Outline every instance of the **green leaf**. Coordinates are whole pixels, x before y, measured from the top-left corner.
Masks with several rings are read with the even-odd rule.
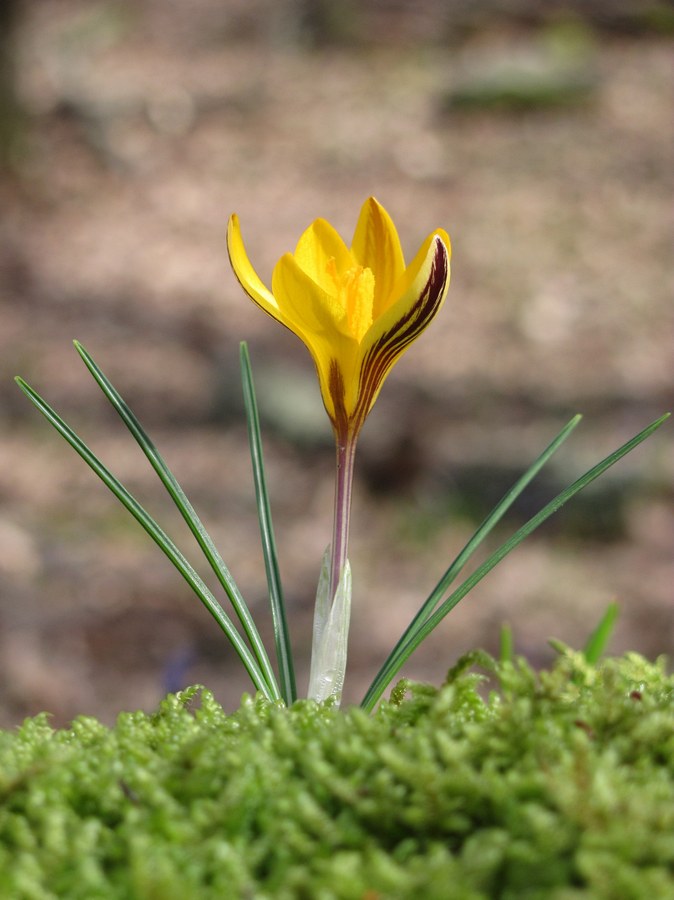
[[[512,630],[509,625],[504,624],[501,628],[500,635],[500,646],[499,661],[501,664],[512,663],[514,660],[514,647]]]
[[[156,522],[47,402],[40,397],[23,379],[17,377],[15,382],[44,416],[98,476],[132,515],[166,555],[213,617],[231,642],[257,689],[270,699],[275,699],[270,688],[250,650],[229,618],[209,589],[181,552]]]
[[[553,440],[505,495],[483,521],[461,551],[453,561],[408,626],[375,678],[363,701],[363,705],[367,708],[372,707],[393,676],[387,673],[398,671],[394,668],[397,655],[433,612],[451,584],[457,577],[475,551],[536,475],[577,426],[583,417],[577,414],[564,427]]]
[[[282,697],[288,706],[295,701],[297,695],[292,650],[287,621],[266,481],[258,411],[247,344],[243,341],[240,346],[240,359],[249,442],[256,496],[259,523],[272,615]]]
[[[604,653],[615,627],[619,612],[619,607],[616,601],[608,604],[607,608],[599,623],[596,628],[590,636],[585,646],[583,651],[585,658],[589,664],[595,665]]]
[[[510,539],[505,542],[430,615],[411,634],[409,629],[390,655],[363,699],[361,706],[366,709],[372,709],[386,687],[414,651],[445,617],[472,589],[492,569],[541,524],[575,495],[650,436],[670,416],[666,413],[587,472],[559,494],[517,531]]]
[[[208,562],[226,593],[247,636],[260,667],[275,699],[280,697],[276,678],[258,630],[242,595],[216,547],[177,480],[127,404],[82,345],[76,340],[74,346],[90,372],[148,459],[197,541]]]

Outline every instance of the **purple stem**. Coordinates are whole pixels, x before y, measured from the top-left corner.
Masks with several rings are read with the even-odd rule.
[[[355,454],[357,439],[356,435],[349,435],[343,439],[338,435],[336,442],[336,470],[334,516],[330,581],[330,597],[333,601],[347,557],[352,489]]]

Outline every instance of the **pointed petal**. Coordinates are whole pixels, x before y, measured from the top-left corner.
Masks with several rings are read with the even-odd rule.
[[[302,340],[309,350],[316,366],[323,400],[329,416],[334,424],[337,414],[336,407],[350,403],[347,414],[354,408],[358,376],[359,345],[345,330],[347,324],[344,311],[335,297],[324,291],[302,270],[291,254],[286,254],[276,265],[272,278],[272,285],[284,323]],[[350,388],[348,401],[344,394]],[[339,379],[335,377],[336,370],[341,374]]]
[[[393,289],[393,297],[389,308],[380,320],[385,329],[389,327],[391,322],[400,316],[401,312],[407,307],[412,307],[419,296],[423,293],[428,276],[430,276],[435,257],[439,251],[439,247],[433,247],[433,241],[438,242],[443,245],[442,251],[445,258],[444,263],[438,262],[439,267],[435,274],[438,278],[446,268],[446,283],[444,287],[445,295],[449,284],[449,274],[451,254],[451,243],[448,234],[442,229],[435,229],[424,242],[412,261],[399,278]]]
[[[394,285],[404,273],[404,257],[395,225],[386,211],[374,197],[370,197],[362,207],[351,247],[351,254],[359,264],[372,270],[375,280],[373,315],[375,319],[385,310]]]
[[[342,332],[346,338],[347,321],[344,308],[335,295],[323,289],[299,264],[292,254],[287,253],[277,262],[272,275],[272,290],[278,307],[292,329],[301,335],[306,333],[319,336],[327,332],[331,337],[337,331],[337,340]]]
[[[241,233],[239,221],[237,214],[232,214],[229,220],[227,234],[227,244],[230,261],[236,277],[246,293],[267,313],[283,323],[283,319],[280,314],[276,300],[273,295],[266,287],[255,271],[246,252]]]
[[[333,227],[325,219],[317,219],[300,237],[293,256],[300,268],[314,281],[326,291],[336,293],[334,278],[328,273],[328,265],[332,259],[338,273],[344,272],[353,266],[353,260],[343,240]]]
[[[449,286],[450,270],[450,242],[445,232],[439,229],[428,238],[396,287],[395,292],[398,297],[384,314],[375,321],[362,342],[362,356],[358,408],[355,417],[357,423],[362,424],[378,395],[386,376],[396,361],[427,326],[442,306]]]

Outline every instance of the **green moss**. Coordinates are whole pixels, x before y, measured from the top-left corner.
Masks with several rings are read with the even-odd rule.
[[[0,733],[0,896],[24,900],[119,898],[158,900],[235,897],[325,900],[423,897],[431,900],[631,898],[664,898],[674,891],[674,678],[634,654],[590,667],[581,655],[567,651],[552,669],[537,675],[524,663],[498,665],[482,654],[466,659],[439,690],[403,682],[372,717],[355,708],[339,711],[304,701],[289,709],[246,697],[237,713],[227,717],[208,691],[194,688],[166,699],[155,714],[122,714],[112,730],[89,718],[79,718],[69,730],[52,730],[43,715],[28,721],[16,733]],[[475,658],[487,666],[496,688],[484,699],[483,677],[469,671]]]

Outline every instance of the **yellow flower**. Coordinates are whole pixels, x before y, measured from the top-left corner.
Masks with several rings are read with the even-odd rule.
[[[338,438],[355,437],[367,416],[391,367],[436,315],[446,296],[450,274],[450,240],[441,228],[429,235],[408,267],[405,263],[396,228],[384,208],[372,197],[363,204],[350,249],[327,221],[318,218],[301,236],[294,253],[286,253],[274,267],[271,292],[256,273],[245,251],[237,215],[231,215],[228,228],[228,247],[231,265],[244,290],[262,309],[300,337],[310,351],[317,369],[323,401]]]

